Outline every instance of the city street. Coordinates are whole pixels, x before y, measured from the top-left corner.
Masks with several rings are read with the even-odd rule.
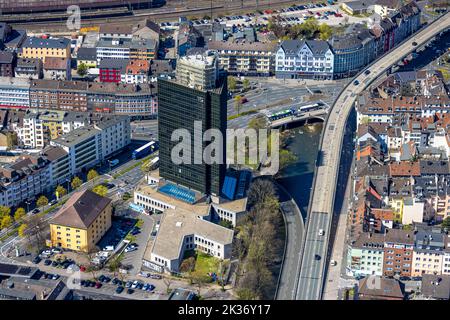
[[[325,266],[328,247],[329,236],[326,232],[324,239],[325,245],[321,245],[315,237],[321,225],[327,233],[331,228],[331,217],[334,206],[336,191],[336,186],[338,179],[341,149],[348,116],[353,108],[356,96],[368,87],[372,82],[385,73],[388,69],[413,51],[419,46],[423,45],[450,26],[450,13],[447,13],[434,22],[428,25],[385,55],[381,57],[365,69],[370,69],[370,74],[360,73],[356,78],[357,82],[348,85],[339,96],[329,114],[322,136],[321,147],[319,152],[321,156],[316,171],[312,199],[309,207],[306,239],[304,253],[302,260],[297,299],[317,300],[322,298]],[[313,255],[323,256],[321,261],[313,260]]]

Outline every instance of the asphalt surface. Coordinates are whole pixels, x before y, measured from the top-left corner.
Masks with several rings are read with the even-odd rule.
[[[433,23],[426,26],[387,54],[381,57],[364,70],[370,70],[370,74],[361,73],[355,78],[360,84],[351,83],[341,93],[330,111],[323,133],[320,150],[321,158],[316,169],[315,179],[312,198],[309,208],[306,239],[302,260],[297,293],[297,299],[304,300],[318,300],[322,298],[323,282],[328,245],[328,233],[331,228],[331,223],[338,177],[341,149],[348,116],[353,107],[358,94],[365,90],[372,82],[387,71],[393,65],[443,31],[450,27],[450,13],[447,13]],[[323,242],[317,239],[317,231],[322,227],[326,231]],[[316,254],[323,258],[319,261],[313,259]],[[419,44],[414,47],[413,42]]]
[[[298,271],[298,261],[302,247],[304,232],[304,222],[300,210],[294,201],[283,187],[279,184],[276,184],[280,199],[280,207],[284,216],[286,228],[286,246],[285,248],[283,264],[279,278],[277,293],[275,298],[278,300],[291,300],[294,298],[295,290],[295,282]]]

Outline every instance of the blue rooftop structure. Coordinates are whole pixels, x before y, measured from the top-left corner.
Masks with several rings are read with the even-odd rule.
[[[238,187],[236,198],[240,198],[244,197],[245,192],[248,184],[248,181],[251,176],[251,172],[249,171],[241,171],[240,173]]]
[[[188,203],[192,204],[196,201],[195,196],[195,192],[183,187],[174,185],[175,184],[173,184],[168,183],[158,189],[158,191],[165,194],[169,196]]]
[[[223,195],[229,199],[230,200],[234,200],[234,196],[236,188],[237,183],[237,179],[234,177],[230,176],[226,176],[223,184],[222,191]]]

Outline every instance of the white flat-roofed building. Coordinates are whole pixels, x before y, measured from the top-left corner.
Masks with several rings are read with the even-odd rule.
[[[234,231],[211,222],[215,217],[215,209],[212,204],[207,204],[202,198],[192,204],[179,200],[158,191],[157,185],[149,185],[145,183],[137,187],[134,193],[134,203],[148,210],[164,213],[155,240],[152,245],[147,248],[144,256],[143,265],[158,271],[178,272],[185,250],[197,250],[220,259],[230,259]],[[229,212],[241,211],[245,200],[228,207],[224,206],[223,210]],[[151,177],[148,181],[159,181],[158,177]]]
[[[274,71],[276,44],[271,42],[250,42],[246,41],[234,42],[212,41],[207,44],[209,49],[218,51],[219,57],[219,65],[230,74],[234,74],[254,76],[268,76],[272,75]]]
[[[219,74],[219,69],[218,67],[219,61],[217,52],[209,50],[201,54],[199,54],[184,56],[178,59],[176,71],[177,82],[189,87],[199,90],[207,90],[216,88],[216,84]]]
[[[11,77],[0,77],[0,107],[6,108],[10,107],[21,108],[25,109],[30,107],[30,82],[28,79],[24,79]]]
[[[74,175],[79,172],[84,168],[89,168],[98,163],[102,162],[109,156],[119,151],[129,144],[131,139],[131,133],[129,117],[125,116],[102,117],[92,125],[80,127],[51,141],[50,145],[62,147],[69,155],[71,170],[71,174]]]

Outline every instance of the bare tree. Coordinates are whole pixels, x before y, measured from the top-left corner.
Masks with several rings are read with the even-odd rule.
[[[169,277],[167,276],[163,278],[163,281],[166,286],[166,294],[169,294],[171,291],[170,287],[172,283],[173,280]]]
[[[256,179],[252,184],[248,192],[248,200],[249,206],[253,206],[258,203],[264,203],[267,198],[270,197],[274,197],[275,195],[275,189],[273,184],[269,179],[265,179],[261,178],[260,179]]]

